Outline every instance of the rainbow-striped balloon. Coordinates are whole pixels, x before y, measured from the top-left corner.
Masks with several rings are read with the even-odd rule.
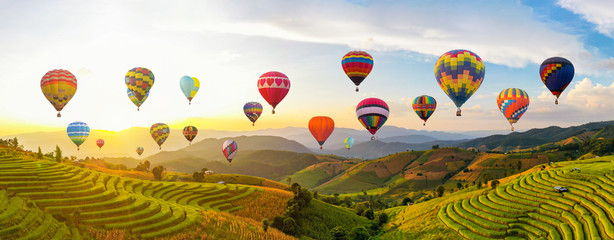
[[[357,105],[356,110],[356,114],[359,121],[369,132],[373,135],[383,126],[387,119],[389,115],[389,108],[387,104],[383,100],[376,98],[368,98],[363,100]],[[375,136],[372,136],[371,140],[375,140]]]
[[[432,97],[427,95],[422,95],[418,97],[417,97],[413,100],[412,107],[413,109],[420,118],[424,121],[423,126],[425,126],[425,124],[428,119],[434,112],[436,108],[437,104],[436,100]]]
[[[371,71],[373,67],[374,62],[372,56],[366,52],[362,51],[352,51],[343,56],[341,63],[343,70],[350,79],[356,86],[356,92],[360,91],[358,87],[364,79],[368,76]]]

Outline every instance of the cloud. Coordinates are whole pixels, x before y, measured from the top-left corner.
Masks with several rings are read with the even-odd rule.
[[[513,1],[473,1],[469,2],[447,1],[434,2],[412,1],[377,1],[366,4],[355,4],[344,1],[239,1],[229,5],[225,0],[223,4],[212,2],[188,9],[182,17],[166,18],[153,24],[158,28],[199,32],[210,32],[227,33],[315,43],[347,45],[352,48],[379,51],[407,51],[430,55],[434,59],[448,50],[462,48],[472,50],[488,62],[514,67],[523,67],[530,63],[540,63],[546,58],[557,55],[565,56],[575,63],[585,61],[598,61],[577,37],[551,29],[548,24],[535,20],[533,9]],[[577,72],[590,72],[582,68],[591,64],[578,64]]]
[[[560,0],[556,3],[560,6],[576,14],[582,15],[583,18],[589,22],[596,24],[596,30],[601,33],[610,37],[614,37],[614,15],[612,14],[614,11],[614,1],[606,0]]]

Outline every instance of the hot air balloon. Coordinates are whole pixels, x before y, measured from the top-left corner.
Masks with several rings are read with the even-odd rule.
[[[386,121],[389,115],[389,108],[387,104],[383,100],[376,98],[368,98],[363,100],[357,105],[356,109],[356,113],[357,117],[360,122],[372,135],[371,140],[375,140],[375,134],[379,129]]]
[[[332,118],[325,116],[316,116],[311,119],[308,124],[308,128],[313,136],[319,144],[322,150],[322,146],[330,135],[331,135],[334,129],[334,122]]]
[[[235,156],[238,149],[238,147],[235,141],[231,140],[227,140],[223,143],[222,147],[222,151],[224,155],[229,163],[229,165],[231,164],[232,160]]]
[[[139,111],[141,106],[147,98],[149,94],[149,92],[148,91],[142,100],[138,100],[134,94],[135,93],[130,90],[131,89],[127,89],[127,93],[129,98],[132,102],[134,104],[137,106],[137,111]]]
[[[481,58],[473,52],[466,50],[453,50],[443,54],[436,63],[434,71],[437,82],[442,89],[457,106],[457,116],[461,116],[461,111],[460,107],[471,97],[480,86],[484,78],[485,72],[485,66]]]
[[[67,129],[67,133],[72,142],[77,146],[79,151],[79,147],[87,138],[89,136],[90,130],[89,126],[86,123],[78,121],[77,122],[73,122],[68,125]]]
[[[564,58],[560,57],[553,57],[545,60],[541,65],[539,70],[541,78],[543,82],[546,86],[556,97],[555,104],[558,104],[558,99],[560,95],[570,83],[572,80],[575,72],[574,67],[570,61]]]
[[[165,141],[169,135],[170,134],[170,130],[168,126],[164,123],[157,123],[152,125],[150,129],[150,133],[153,139],[154,139],[161,149],[161,146]]]
[[[142,147],[138,147],[137,146],[136,151],[139,156],[142,156],[140,155],[144,152],[144,148]]]
[[[363,80],[368,76],[371,71],[373,67],[374,62],[372,56],[366,52],[362,51],[352,51],[343,56],[341,64],[343,69],[346,74],[356,86],[356,92],[360,91],[358,87]]]
[[[424,121],[423,126],[425,126],[425,124],[428,119],[434,112],[436,108],[437,104],[436,100],[433,97],[425,95],[421,95],[423,96],[416,97],[413,101],[412,106],[413,109],[420,118]]]
[[[253,127],[255,123],[260,116],[263,110],[263,109],[262,105],[258,102],[248,102],[243,106],[244,113],[251,122]]]
[[[272,71],[264,74],[260,76],[257,84],[259,91],[262,96],[273,108],[272,113],[275,114],[275,108],[284,98],[287,94],[290,88],[290,81],[288,77],[284,74],[280,72]]]
[[[135,97],[140,101],[144,101],[145,96],[148,94],[155,81],[153,73],[149,69],[140,67],[136,67],[128,71],[125,77],[125,82],[129,90],[133,92]]]
[[[198,91],[200,86],[200,83],[198,79],[194,77],[184,76],[180,79],[180,87],[182,91],[185,96],[189,101],[189,104],[191,104],[191,100],[193,99],[195,95]]]
[[[190,142],[190,146],[192,141],[195,138],[198,132],[197,128],[193,126],[186,126],[185,128],[184,126],[183,133],[184,137]]]
[[[351,137],[347,137],[349,138],[345,138],[344,141],[345,147],[349,150],[351,149],[354,144],[354,139]]]
[[[40,83],[42,91],[44,95],[47,99],[54,107],[58,112],[56,117],[62,117],[60,112],[71,99],[74,95],[77,89],[77,80],[73,74],[66,70],[56,69],[47,72],[42,78]]]
[[[102,147],[105,143],[103,139],[98,139],[96,142],[96,143],[100,150]]]
[[[517,122],[522,116],[528,108],[530,102],[528,94],[524,90],[516,88],[509,88],[500,92],[497,98],[497,104],[500,110],[510,123],[511,130],[514,131],[513,125],[512,124]]]

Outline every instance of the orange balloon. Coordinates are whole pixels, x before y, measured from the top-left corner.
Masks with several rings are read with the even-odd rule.
[[[322,150],[322,146],[330,135],[331,135],[334,129],[334,122],[332,118],[325,116],[317,116],[312,118],[309,122],[308,126],[311,133],[319,144]]]

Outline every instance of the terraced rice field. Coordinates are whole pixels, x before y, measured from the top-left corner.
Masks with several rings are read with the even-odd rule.
[[[534,172],[521,177],[487,194],[454,202],[441,208],[438,213],[438,218],[447,226],[451,228],[467,239],[588,239],[614,239],[614,172],[610,171],[612,163],[608,162],[571,165],[566,167]],[[568,188],[570,192],[560,193],[554,192],[553,186],[563,186]],[[572,167],[580,167],[582,172],[571,172]]]
[[[73,220],[76,226],[101,228],[109,230],[120,229],[135,237],[147,239],[167,236],[186,230],[198,220],[200,211],[204,209],[231,212],[242,208],[242,206],[232,206],[232,202],[261,189],[240,185],[227,185],[200,183],[164,182],[132,179],[115,176],[95,171],[45,160],[40,161],[25,159],[8,155],[0,155],[0,189],[6,190],[0,192],[0,239],[10,236],[21,237],[25,239],[64,239],[64,234],[69,238],[77,239],[66,226],[57,222],[52,216]],[[35,211],[18,210],[27,202],[38,207]],[[7,193],[17,196],[6,203]]]

